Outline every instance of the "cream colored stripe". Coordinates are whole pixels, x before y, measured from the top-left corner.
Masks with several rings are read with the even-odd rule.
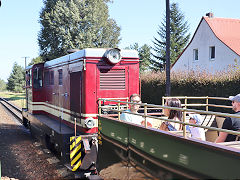
[[[37,102],[36,105],[29,105],[29,108],[36,111],[44,111],[57,117],[62,117],[62,119],[71,123],[75,123],[74,122],[72,118],[69,114],[65,112],[65,109],[58,108],[54,109],[57,106],[50,105],[43,102],[41,105],[37,105]],[[84,124],[84,119],[81,119],[79,123],[79,121],[80,116],[77,120],[78,122],[76,122],[77,125],[82,127],[86,127],[85,122]],[[98,115],[96,114],[82,114],[82,117],[95,117]],[[97,123],[98,123],[97,119],[95,119],[95,127],[97,127]],[[73,115],[79,115],[79,113],[77,113]],[[48,105],[49,105],[49,107],[45,106]],[[69,110],[68,112],[70,112]],[[73,114],[72,112],[71,114]],[[57,109],[59,110],[56,110]]]
[[[31,105],[46,105],[51,107],[52,108],[58,109],[59,111],[63,111],[62,110],[67,112],[70,113],[71,113],[71,111],[67,109],[57,106],[51,104],[46,102],[29,102],[33,104]],[[77,112],[76,115],[80,116],[79,112],[78,114]]]
[[[60,107],[54,105],[44,102],[30,102],[29,104],[35,105],[33,106],[35,107],[36,105],[40,105],[38,106],[42,105],[46,105],[52,107],[50,108],[54,108],[60,111],[64,111],[69,113],[72,114],[73,114],[70,110]],[[82,112],[81,116],[82,114],[82,117],[97,117],[98,114],[83,114]],[[80,116],[80,114],[81,113],[75,113],[74,115]]]

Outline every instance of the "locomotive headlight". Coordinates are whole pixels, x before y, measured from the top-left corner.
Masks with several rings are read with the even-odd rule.
[[[109,62],[113,64],[117,64],[121,59],[120,49],[116,48],[112,49],[107,50],[105,54],[104,53],[104,57],[106,57],[109,61]]]
[[[95,125],[95,120],[94,119],[90,117],[90,118],[85,119],[85,123],[86,127],[90,129],[94,127]]]

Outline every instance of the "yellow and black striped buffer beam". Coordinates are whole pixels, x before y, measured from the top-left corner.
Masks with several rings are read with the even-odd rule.
[[[75,171],[81,166],[82,162],[82,151],[81,153],[82,147],[82,141],[81,136],[76,137],[74,136],[72,137],[70,137],[70,159],[71,163],[72,171]]]

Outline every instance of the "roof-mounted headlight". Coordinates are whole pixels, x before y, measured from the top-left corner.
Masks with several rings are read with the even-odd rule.
[[[117,64],[121,59],[120,49],[116,48],[112,49],[107,50],[105,54],[104,53],[104,57],[106,57],[110,63],[115,64]]]

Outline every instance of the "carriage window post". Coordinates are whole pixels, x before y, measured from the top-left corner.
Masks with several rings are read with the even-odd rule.
[[[206,111],[208,111],[208,105],[209,101],[208,96],[206,96]]]
[[[99,103],[98,107],[98,111],[100,112],[98,112],[101,117],[101,99],[99,99],[98,105]]]
[[[187,96],[185,96],[185,103],[184,101],[185,105],[185,108],[187,108],[187,99],[188,101]]]
[[[186,111],[184,108],[183,115],[183,134],[184,138],[187,138],[186,133],[186,124],[185,126],[186,118]]]
[[[118,102],[118,120],[120,120],[120,102]]]
[[[144,103],[144,113],[145,125],[146,129],[147,127],[147,116],[146,118],[147,114],[147,103]]]
[[[162,100],[162,106],[164,106],[164,102],[165,98],[163,95]]]

